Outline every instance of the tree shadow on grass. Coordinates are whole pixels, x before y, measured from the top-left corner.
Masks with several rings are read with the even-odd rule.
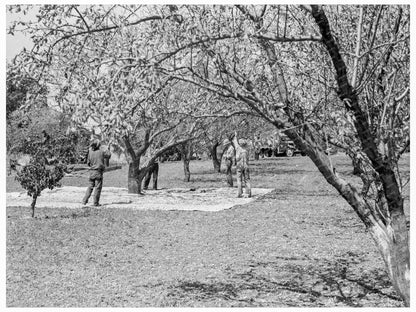
[[[296,169],[270,168],[250,165],[250,174],[254,176],[259,175],[271,175],[271,176],[288,174],[291,175],[303,175],[307,173],[316,172],[318,171],[316,170]],[[200,171],[193,174],[204,177],[203,176],[217,175],[218,176],[226,175],[226,171],[223,167],[220,172],[206,171],[208,170]],[[234,177],[236,174],[236,170],[233,166],[232,173]]]
[[[255,304],[253,298],[242,298],[239,294],[242,290],[242,286],[231,282],[231,283],[217,281],[215,282],[187,281],[183,281],[178,284],[171,287],[163,304],[163,306],[202,306],[208,307],[213,306],[233,307],[240,306],[249,307],[260,306]]]
[[[281,257],[272,262],[262,262],[250,263],[242,273],[234,273],[231,268],[228,272],[229,278],[225,281],[183,281],[171,287],[165,305],[175,302],[176,307],[180,301],[189,306],[197,301],[198,305],[232,307],[238,306],[253,307],[258,306],[279,307],[323,307],[336,306],[359,307],[391,306],[396,307],[402,306],[402,301],[394,292],[386,273],[380,270],[374,270],[364,273],[351,270],[350,265],[351,255],[331,261],[325,261],[313,259],[292,257],[288,258]]]
[[[221,178],[215,177],[209,177],[199,176],[202,174],[197,174],[199,175],[194,175],[194,177],[191,177],[191,182],[196,183],[211,183],[220,184],[221,182]],[[225,178],[225,175],[224,176]]]
[[[36,216],[36,219],[48,220],[61,219],[75,219],[86,218],[91,217],[98,214],[99,213],[99,209],[94,207],[85,207],[87,208],[78,209],[74,211],[70,211],[66,213],[65,212],[57,213],[48,214],[47,215],[45,211],[43,214],[38,213],[38,216]]]
[[[274,200],[291,199],[305,197],[323,197],[338,198],[339,196],[336,192],[331,190],[327,191],[323,191],[307,190],[297,188],[293,186],[291,188],[286,186],[283,188],[276,186],[274,190],[264,195],[266,199]]]
[[[276,289],[284,289],[292,292],[307,295],[299,297],[303,303],[313,302],[315,306],[327,306],[329,302],[338,305],[354,307],[373,306],[383,306],[383,303],[394,306],[402,306],[402,300],[396,295],[386,272],[379,269],[373,269],[364,272],[357,267],[356,264],[364,261],[359,255],[352,252],[346,254],[330,260],[291,257],[287,259],[280,258],[284,263],[272,262],[254,264],[251,277],[254,282],[261,281],[267,285],[275,285]],[[264,271],[272,273],[265,276]]]

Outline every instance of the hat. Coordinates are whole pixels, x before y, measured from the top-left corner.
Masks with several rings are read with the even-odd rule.
[[[97,139],[95,139],[91,141],[90,146],[93,150],[97,150],[100,146],[100,141]]]
[[[246,140],[242,139],[239,139],[238,142],[241,146],[246,146],[247,144]]]

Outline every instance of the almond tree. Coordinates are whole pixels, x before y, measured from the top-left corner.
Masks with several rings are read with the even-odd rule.
[[[14,146],[14,152],[31,156],[29,162],[23,165],[17,164],[16,169],[16,176],[15,178],[26,191],[28,196],[32,197],[31,208],[31,216],[35,217],[35,208],[38,197],[41,196],[42,191],[47,188],[52,189],[61,185],[60,181],[69,170],[68,166],[75,157],[75,141],[71,138],[55,132],[50,135],[47,132],[33,131],[27,133],[24,139]]]
[[[180,25],[171,30],[170,36],[180,38],[179,44],[172,44],[169,56],[189,59],[187,68],[164,64],[166,72],[175,72],[175,78],[194,83],[226,98],[234,98],[237,106],[243,103],[290,137],[301,151],[308,155],[326,179],[352,207],[363,222],[379,248],[394,286],[406,305],[410,303],[409,284],[409,238],[403,206],[402,184],[398,167],[398,160],[409,144],[409,8],[400,6],[365,7],[366,11],[358,7],[286,6],[243,6],[229,7],[189,6],[184,9]],[[337,172],[326,152],[327,141],[344,141],[344,146],[353,158],[359,155],[363,158],[362,169],[374,190],[370,193],[361,191],[346,177]],[[197,56],[206,65],[202,69],[191,65]],[[343,134],[338,131],[340,124],[344,124]],[[187,29],[193,36],[184,36]],[[345,38],[344,44],[337,38]]]
[[[257,43],[267,57],[269,68],[275,76],[276,88],[279,92],[279,97],[289,124],[285,124],[284,120],[277,118],[272,122],[279,128],[289,128],[286,132],[289,137],[293,139],[297,146],[309,156],[326,179],[349,203],[364,223],[378,246],[396,290],[402,297],[406,305],[410,303],[409,284],[409,239],[403,207],[402,187],[398,165],[398,159],[408,144],[409,89],[408,8],[396,7],[384,7],[383,27],[368,23],[367,29],[372,28],[365,34],[370,40],[363,45],[364,32],[360,29],[364,22],[362,10],[358,23],[359,28],[349,73],[345,57],[341,54],[343,47],[339,43],[332,31],[331,23],[322,7],[318,6],[300,8],[311,15],[315,27],[307,31],[317,30],[320,37],[318,49],[321,49],[321,57],[329,56],[331,73],[336,83],[336,93],[341,104],[352,123],[352,134],[356,137],[354,145],[351,140],[349,149],[356,148],[366,161],[364,163],[376,190],[377,198],[371,197],[357,189],[336,171],[328,157],[324,154],[325,127],[320,126],[314,119],[320,117],[317,121],[322,121],[321,112],[310,117],[295,104],[291,95],[293,86],[277,53],[281,49],[265,38],[264,24],[267,20],[256,12],[246,7],[238,8],[252,22],[252,26],[258,35]],[[342,23],[339,32],[349,30]],[[255,96],[255,102],[260,102],[260,96]],[[340,23],[340,15],[333,13]],[[252,89],[255,95],[257,86]],[[308,20],[308,14],[302,20]],[[288,38],[284,33],[282,39]],[[347,45],[344,50],[349,51]],[[365,65],[359,70],[361,64]]]
[[[38,21],[24,26],[35,42],[32,50],[16,57],[15,64],[41,85],[47,85],[54,95],[54,103],[64,112],[72,116],[73,126],[80,127],[88,125],[98,128],[104,140],[124,147],[129,159],[128,188],[130,193],[141,193],[141,182],[154,161],[165,152],[173,147],[194,138],[203,122],[184,115],[195,107],[195,101],[189,101],[185,104],[186,95],[173,91],[171,78],[161,75],[156,63],[150,60],[160,52],[150,46],[157,43],[150,41],[154,28],[151,22],[163,18],[161,14],[149,18],[141,16],[145,13],[131,6],[67,6],[47,5],[38,7]],[[149,7],[144,9],[146,13],[165,14],[156,8]],[[28,97],[27,105],[32,105],[36,99],[36,93]],[[152,145],[151,153],[144,162],[140,161]],[[21,6],[10,6],[12,10]]]
[[[373,30],[368,33],[371,37],[365,51],[361,51],[363,11],[361,9],[352,77],[347,74],[347,65],[340,53],[341,49],[331,30],[331,25],[322,7],[312,6],[310,12],[322,36],[322,43],[330,57],[335,71],[339,97],[343,102],[347,112],[351,114],[361,150],[368,160],[367,165],[373,173],[376,186],[379,190],[380,198],[373,204],[366,200],[366,196],[360,196],[358,192],[335,175],[330,176],[328,180],[350,204],[358,214],[372,235],[382,255],[395,288],[402,297],[406,305],[410,305],[410,269],[409,236],[403,206],[402,186],[398,166],[398,160],[409,143],[408,129],[409,125],[409,99],[408,95],[409,85],[409,30],[408,7],[387,7],[384,14],[391,20],[384,18],[384,27],[372,24]],[[358,66],[369,62],[374,72],[369,72],[365,65],[359,73]],[[362,76],[361,85],[357,85],[358,75]],[[366,93],[360,94],[362,88],[366,88]],[[381,44],[384,48],[379,48],[376,44]],[[377,32],[383,35],[378,39]],[[371,50],[377,50],[381,55]],[[383,8],[376,10],[382,12]],[[364,59],[360,59],[363,53]]]

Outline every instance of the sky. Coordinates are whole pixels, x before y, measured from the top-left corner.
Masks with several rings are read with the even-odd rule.
[[[30,39],[19,33],[15,33],[14,36],[7,34],[6,37],[6,57],[8,61],[10,60],[17,54],[25,47],[29,50],[32,46],[32,42]],[[36,11],[31,12],[24,16],[22,13],[9,13],[6,7],[6,28],[10,23],[12,21],[17,20],[28,21],[36,17]],[[258,3],[266,3],[270,1],[261,1]],[[249,1],[249,3],[256,3],[256,1]],[[159,1],[152,1],[150,3],[156,3]],[[109,1],[101,1],[102,4]],[[95,1],[90,1],[91,5]],[[191,1],[181,1],[184,2],[193,2]],[[347,3],[351,1],[343,1]],[[338,1],[334,1],[335,4]],[[279,2],[277,1],[271,1],[274,2]],[[144,2],[149,2],[148,0]],[[174,0],[170,2],[175,2]],[[204,1],[200,3],[207,2]],[[217,0],[213,2],[218,2]],[[325,2],[324,0],[320,2]]]
[[[24,48],[30,49],[33,44],[31,39],[18,32],[13,35],[6,34],[6,57],[9,62],[12,58],[16,55]],[[6,28],[13,21],[19,20],[24,21],[28,21],[36,17],[36,11],[31,12],[24,16],[22,13],[15,14],[17,13],[10,13],[6,8]]]

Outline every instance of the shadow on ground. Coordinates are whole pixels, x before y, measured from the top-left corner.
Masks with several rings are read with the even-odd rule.
[[[333,261],[291,257],[289,258],[281,257],[272,262],[263,262],[249,263],[244,272],[237,273],[230,269],[228,273],[228,279],[224,281],[182,281],[171,287],[162,305],[169,306],[192,306],[192,302],[198,302],[199,306],[258,307],[317,307],[336,306],[347,307],[384,306],[387,302],[392,306],[402,307],[401,299],[395,295],[387,274],[379,270],[354,272],[354,262],[361,261],[360,256],[350,253]]]

